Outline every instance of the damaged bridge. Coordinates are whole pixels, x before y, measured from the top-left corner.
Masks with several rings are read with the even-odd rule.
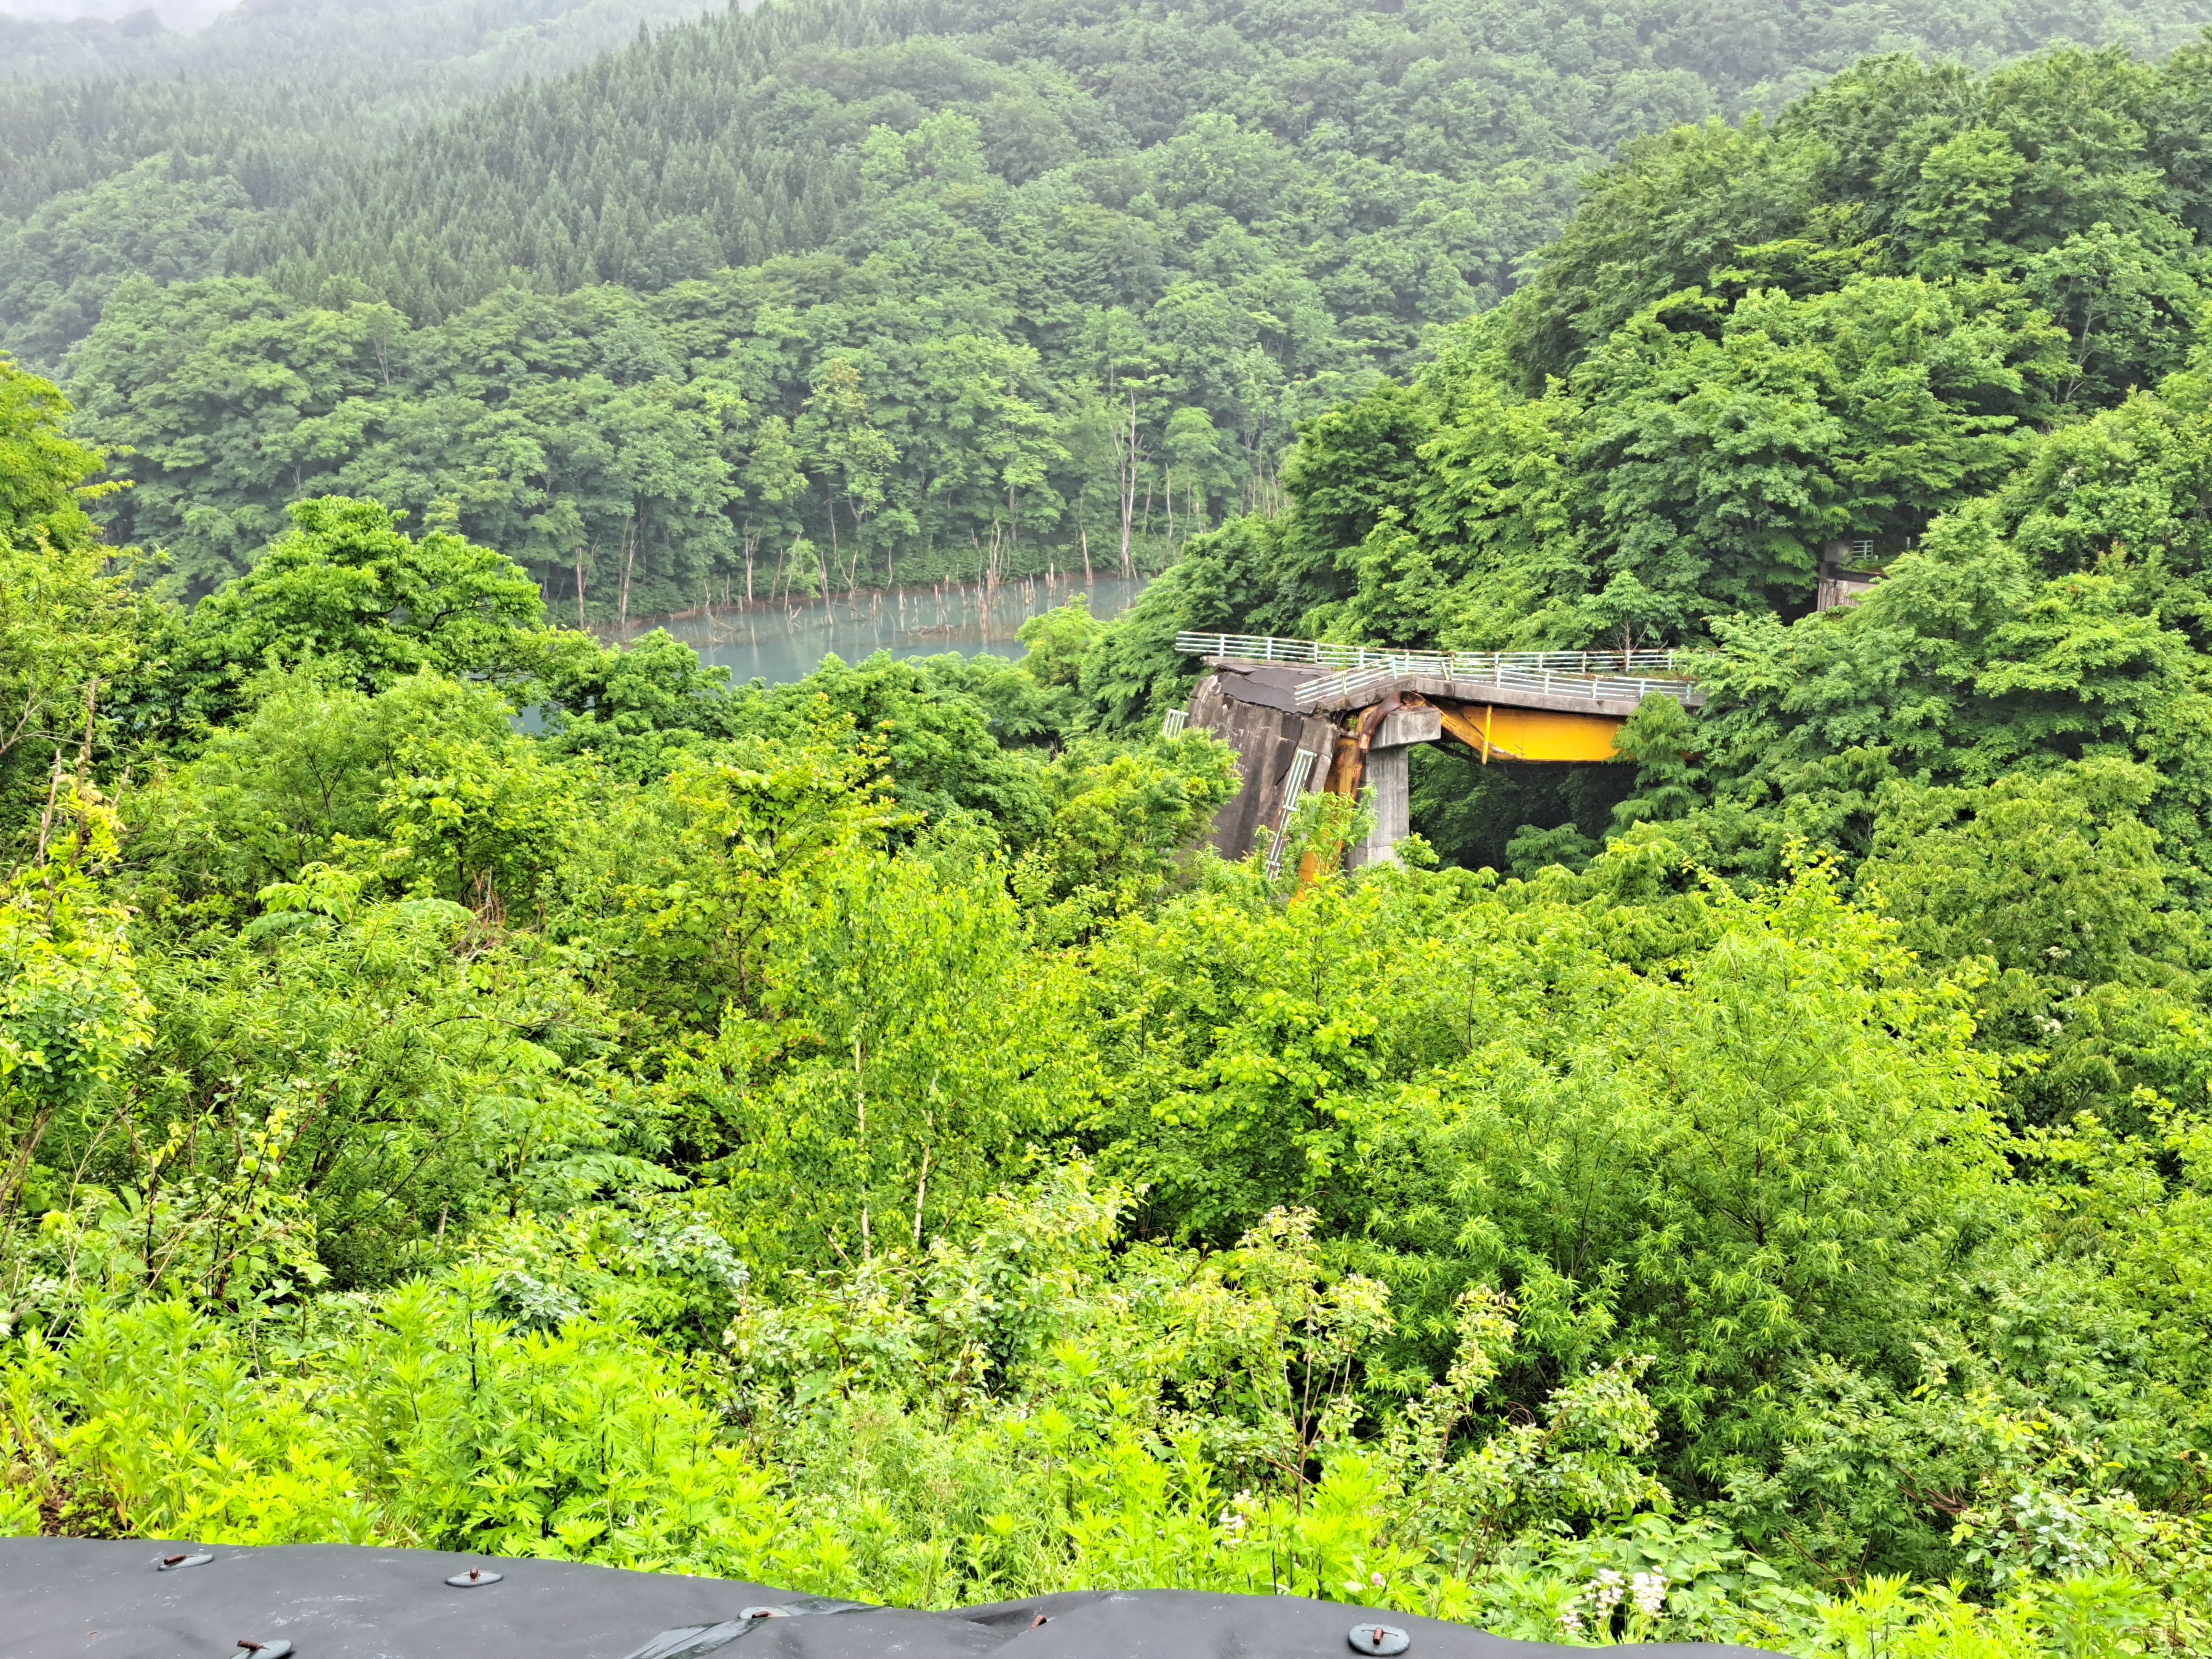
[[[1452,739],[1475,750],[1483,761],[1583,762],[1612,759],[1616,732],[1646,696],[1661,694],[1694,709],[1703,700],[1672,651],[1439,653],[1378,650],[1264,637],[1184,632],[1176,639],[1177,650],[1202,659],[1213,672],[1194,689],[1188,709],[1168,715],[1168,730],[1204,729],[1229,744],[1238,754],[1242,787],[1215,817],[1211,842],[1225,858],[1241,858],[1251,850],[1263,826],[1277,838],[1271,864],[1280,866],[1280,831],[1300,796],[1322,791],[1355,799],[1364,787],[1373,788],[1376,822],[1370,836],[1350,854],[1353,866],[1384,860],[1409,830],[1408,750],[1413,744]]]

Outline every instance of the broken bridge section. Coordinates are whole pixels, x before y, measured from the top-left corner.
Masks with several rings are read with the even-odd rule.
[[[1349,798],[1372,787],[1377,823],[1350,857],[1353,867],[1390,859],[1395,844],[1409,832],[1409,748],[1449,737],[1475,750],[1484,761],[1584,762],[1613,758],[1615,734],[1646,696],[1662,694],[1694,709],[1703,700],[1675,653],[1663,651],[1468,653],[1376,650],[1279,638],[1186,632],[1176,638],[1177,650],[1202,659],[1214,672],[1197,685],[1181,725],[1212,732],[1239,756],[1240,789],[1215,817],[1210,842],[1224,858],[1241,859],[1268,832],[1271,870],[1280,867],[1282,831],[1299,796],[1323,790]]]

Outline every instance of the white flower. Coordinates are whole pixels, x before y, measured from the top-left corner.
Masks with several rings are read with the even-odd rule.
[[[1582,1628],[1582,1620],[1577,1610],[1571,1605],[1559,1614],[1558,1622],[1564,1633],[1571,1636],[1580,1634]]]
[[[1622,1575],[1611,1568],[1601,1570],[1585,1589],[1584,1595],[1599,1614],[1608,1613],[1621,1600],[1625,1585]]]
[[[1372,1585],[1377,1589],[1384,1589],[1386,1582],[1384,1576],[1378,1571],[1371,1575]]]
[[[1668,1580],[1663,1573],[1654,1571],[1636,1573],[1632,1581],[1632,1597],[1638,1611],[1647,1616],[1656,1617],[1663,1610],[1668,1593]]]

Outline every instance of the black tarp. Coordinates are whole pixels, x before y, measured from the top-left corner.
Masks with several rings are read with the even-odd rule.
[[[744,1620],[749,1608],[808,1606],[803,1595],[757,1584],[550,1562],[340,1545],[210,1548],[208,1564],[162,1573],[155,1560],[193,1547],[141,1540],[0,1538],[0,1653],[9,1658],[247,1659],[240,1642],[291,1642],[296,1659],[621,1659],[656,1651],[677,1659],[690,1631],[690,1651],[733,1659],[1353,1659],[1348,1637],[1364,1615],[1352,1604],[1185,1591],[1078,1592],[938,1613],[873,1607]],[[1371,1616],[1411,1635],[1406,1659],[1529,1659],[1589,1650],[1501,1640],[1462,1626],[1390,1612]],[[1646,1656],[1750,1653],[1717,1645],[1652,1645],[1635,1650]],[[453,1589],[444,1580],[474,1567],[502,1574],[498,1583]]]

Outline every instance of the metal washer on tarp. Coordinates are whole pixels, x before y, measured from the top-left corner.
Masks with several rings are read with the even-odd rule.
[[[212,1553],[203,1551],[158,1558],[152,1564],[157,1571],[169,1571],[207,1564],[213,1559]]]
[[[504,1576],[496,1571],[474,1569],[447,1577],[444,1581],[447,1585],[459,1588],[473,1588],[499,1583]]]
[[[1352,1628],[1347,1638],[1349,1647],[1360,1653],[1387,1657],[1405,1653],[1410,1645],[1410,1637],[1405,1630],[1378,1623],[1364,1623]]]

